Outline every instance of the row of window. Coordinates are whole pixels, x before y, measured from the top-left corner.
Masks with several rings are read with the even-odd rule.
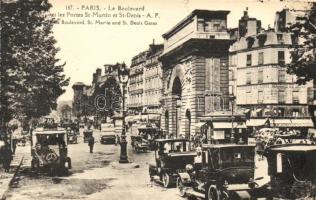
[[[286,103],[286,94],[285,90],[280,90],[279,89],[277,99],[278,97],[278,103],[282,104]],[[295,104],[299,104],[299,91],[295,90],[296,91],[292,91],[292,103]],[[263,91],[258,91],[257,96],[257,103],[260,104],[264,103],[265,96]],[[254,103],[249,101],[252,101],[252,94],[251,92],[247,92],[246,95],[246,104],[252,103]]]
[[[258,43],[259,47],[263,47],[265,43],[267,40],[267,35],[259,35],[260,37],[258,39]],[[251,37],[247,38],[247,47],[248,49],[252,48],[254,43],[255,39],[254,37]],[[277,34],[277,43],[280,44],[284,44],[283,34]]]
[[[285,52],[283,51],[278,51],[278,64],[282,66],[285,64]],[[260,65],[263,65],[264,63],[264,52],[258,52],[258,63],[256,64]],[[251,66],[253,65],[252,58],[252,54],[247,54],[246,57],[246,66]]]
[[[278,81],[279,83],[283,83],[286,82],[286,71],[284,70],[279,70],[278,73]],[[258,79],[257,82],[254,82],[259,84],[262,83],[263,83],[264,76],[263,75],[263,69],[262,69],[258,71],[258,77],[257,75]],[[253,74],[251,72],[247,72],[246,75],[246,83],[247,85],[252,84],[252,80]]]

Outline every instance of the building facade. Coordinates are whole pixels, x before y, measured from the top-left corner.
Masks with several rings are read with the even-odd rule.
[[[194,10],[191,14],[181,21],[169,31],[163,35],[164,41],[164,50],[161,59],[163,67],[163,91],[162,104],[163,108],[161,124],[166,133],[174,137],[179,137],[181,133],[187,138],[199,131],[197,126],[202,116],[213,111],[229,109],[228,64],[228,49],[232,41],[227,30],[227,16],[229,11]]]
[[[147,59],[147,55],[148,51],[144,51],[132,58],[132,60],[130,68],[130,76],[128,88],[128,96],[127,107],[129,111],[129,113],[134,114],[138,114],[142,112],[143,112],[143,105],[144,85],[143,75],[144,73],[144,67]]]
[[[145,113],[149,113],[156,114],[160,115],[161,111],[161,103],[160,103],[162,91],[162,65],[160,61],[158,59],[161,54],[163,50],[163,45],[159,45],[151,44],[147,54],[147,58],[144,66],[143,77],[144,82],[143,105]]]
[[[269,118],[273,119],[271,126],[286,127],[296,126],[297,127],[304,126],[313,127],[310,117],[309,104],[313,98],[309,88],[313,87],[312,82],[300,86],[296,84],[296,76],[287,74],[285,64],[290,63],[290,55],[289,48],[292,43],[291,33],[287,32],[279,32],[280,28],[275,29],[271,29],[254,34],[246,34],[233,44],[230,48],[230,69],[235,70],[236,82],[236,88],[234,88],[236,95],[236,103],[239,108],[245,111],[251,119],[248,125],[251,126],[255,124],[260,125],[255,122],[255,118],[264,119]],[[298,122],[293,119],[300,119]],[[292,119],[291,121],[284,119]]]

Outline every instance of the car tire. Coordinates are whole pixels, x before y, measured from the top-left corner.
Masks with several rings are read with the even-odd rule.
[[[169,188],[171,185],[171,178],[168,173],[163,173],[162,178],[163,185],[165,188]]]
[[[32,171],[38,172],[39,170],[39,161],[34,159],[32,159],[31,163],[31,167]]]
[[[215,185],[210,185],[208,188],[207,192],[205,196],[207,197],[206,200],[220,200],[220,192],[216,187]]]
[[[67,160],[68,164],[68,169],[71,169],[72,167],[72,163],[70,158],[68,156]]]
[[[179,194],[181,197],[185,197],[186,195],[182,179],[179,177],[177,179],[177,186],[179,193]]]

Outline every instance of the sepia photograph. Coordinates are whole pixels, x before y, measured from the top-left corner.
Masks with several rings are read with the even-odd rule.
[[[197,200],[316,200],[316,2],[312,0],[85,0],[0,0],[1,19],[0,36],[0,200],[7,200]]]

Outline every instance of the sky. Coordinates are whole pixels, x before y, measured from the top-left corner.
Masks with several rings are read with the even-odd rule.
[[[144,5],[145,10],[139,13],[158,13],[159,18],[152,19],[158,25],[105,25],[55,24],[53,29],[55,38],[60,51],[57,56],[63,62],[67,62],[63,72],[70,78],[70,83],[63,95],[59,97],[58,101],[72,100],[73,96],[72,85],[76,82],[82,82],[86,84],[91,84],[92,80],[92,75],[97,68],[101,68],[105,64],[114,64],[118,62],[124,62],[129,66],[133,56],[137,55],[140,52],[145,51],[154,40],[156,44],[163,43],[162,35],[169,30],[189,14],[195,9],[218,10],[229,10],[230,14],[227,17],[228,28],[236,28],[244,10],[248,7],[248,15],[261,20],[263,29],[274,25],[275,12],[285,8],[305,9],[309,6],[301,1],[294,1],[264,0],[264,4],[257,0],[154,0],[56,0],[49,0],[53,6],[50,12],[55,14],[67,12],[66,7],[70,5],[74,8],[70,12],[76,14],[85,14],[86,11],[91,14],[94,11],[82,10],[82,6],[85,8],[90,5],[94,6],[98,5],[102,8],[115,7],[121,6],[128,7],[143,7]],[[61,19],[68,20],[79,20],[82,18],[70,17]],[[112,18],[102,18],[111,21],[116,21]],[[131,18],[125,18],[128,23]],[[96,18],[89,18],[93,21]],[[134,22],[139,20],[134,18]]]

